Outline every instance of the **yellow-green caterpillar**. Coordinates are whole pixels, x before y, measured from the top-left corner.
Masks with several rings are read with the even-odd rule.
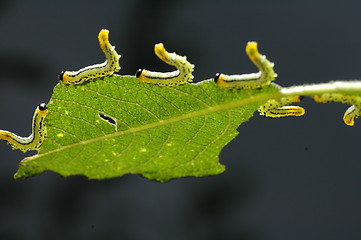
[[[18,149],[24,152],[31,150],[38,150],[42,144],[47,134],[47,130],[45,124],[45,119],[49,113],[46,103],[41,103],[36,109],[33,117],[32,126],[32,134],[28,137],[20,137],[13,133],[8,131],[0,130],[0,139],[6,141],[11,145],[13,149]]]
[[[214,79],[219,87],[234,89],[251,89],[262,88],[270,85],[271,81],[274,81],[277,76],[273,68],[275,64],[266,59],[266,57],[258,52],[258,46],[257,42],[248,42],[246,48],[246,52],[251,61],[255,64],[260,71],[257,73],[246,74],[236,75],[228,75],[220,73],[217,73]]]
[[[120,70],[119,60],[121,56],[115,51],[115,47],[111,45],[108,39],[109,31],[103,28],[99,33],[98,38],[101,50],[102,50],[106,57],[106,61],[104,63],[98,64],[93,65],[85,67],[77,71],[62,71],[59,75],[59,80],[63,81],[66,84],[81,84],[87,81],[106,76],[109,76],[116,72]]]
[[[337,93],[324,93],[326,94],[318,95],[314,96],[314,100],[319,103],[335,102],[339,102],[352,105],[352,106],[347,109],[344,114],[343,119],[344,123],[349,126],[353,126],[354,124],[355,119],[359,117],[361,114],[361,97],[359,96],[349,96]]]
[[[178,70],[171,72],[157,72],[140,69],[136,72],[136,76],[139,80],[141,82],[160,85],[167,86],[178,85],[182,84],[186,82],[193,82],[193,77],[192,73],[194,70],[194,65],[187,61],[187,58],[176,54],[177,53],[171,53],[167,52],[162,43],[160,43],[155,45],[154,49],[155,53],[161,60],[170,65],[175,66]]]
[[[255,42],[248,42],[246,48],[246,52],[251,61],[255,64],[260,71],[256,73],[236,75],[228,75],[220,73],[217,73],[214,79],[218,87],[230,89],[254,89],[267,87],[274,81],[277,76],[273,69],[274,63],[270,62],[265,56],[260,54],[258,50],[258,44]],[[273,117],[275,118],[289,116],[300,116],[304,115],[305,111],[302,107],[296,106],[284,106],[293,102],[298,102],[303,98],[299,96],[295,96],[293,97],[286,97],[279,100],[272,99],[268,101],[258,109],[261,115],[268,117]]]
[[[266,103],[259,107],[258,112],[262,115],[268,117],[274,117],[272,118],[291,116],[301,116],[305,114],[305,112],[304,108],[297,106],[285,106],[287,105],[294,102],[299,102],[304,98],[301,96],[294,96],[290,97],[287,97],[279,99],[281,100],[276,100],[272,99],[267,101]]]

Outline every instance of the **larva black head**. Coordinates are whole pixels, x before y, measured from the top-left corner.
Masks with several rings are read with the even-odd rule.
[[[304,98],[304,96],[299,96],[299,100],[302,101]]]
[[[47,104],[46,103],[42,103],[38,106],[39,110],[43,111],[47,109],[48,109]]]
[[[61,71],[59,75],[58,74],[58,79],[62,81],[63,80],[63,76],[65,72],[66,71]]]
[[[144,69],[138,69],[136,73],[135,74],[136,77],[139,78],[143,70]]]
[[[216,73],[216,74],[214,78],[214,82],[216,82],[217,83],[219,78],[221,74],[220,73]]]

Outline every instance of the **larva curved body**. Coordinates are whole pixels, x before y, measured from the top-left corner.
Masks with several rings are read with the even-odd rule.
[[[93,65],[85,67],[77,71],[62,71],[59,75],[59,80],[63,81],[66,84],[81,84],[87,81],[93,80],[93,79],[112,75],[115,72],[119,72],[120,68],[119,62],[120,56],[115,50],[115,47],[111,45],[108,38],[109,34],[109,30],[103,29],[99,33],[98,38],[101,50],[102,50],[106,57],[106,61],[104,63],[98,64]]]
[[[184,83],[193,81],[193,77],[192,73],[194,70],[194,65],[187,61],[187,58],[176,54],[177,53],[171,53],[167,52],[162,43],[160,43],[155,45],[154,49],[155,53],[161,60],[170,65],[175,66],[178,70],[171,72],[157,72],[140,69],[136,72],[136,76],[140,82],[161,85],[166,86],[179,85]]]
[[[258,109],[258,112],[262,115],[268,117],[279,118],[277,117],[297,116],[301,116],[305,114],[305,112],[304,108],[297,106],[285,106],[294,102],[299,102],[303,99],[302,98],[301,96],[291,96],[293,97],[288,97],[282,98],[279,100],[275,100],[273,99],[269,100]]]
[[[248,42],[246,48],[246,52],[251,61],[255,64],[260,71],[257,73],[246,74],[236,75],[229,75],[217,73],[214,79],[218,87],[221,87],[229,89],[254,89],[267,87],[274,81],[277,76],[273,68],[275,64],[266,59],[266,57],[258,52],[258,44],[255,42]],[[304,108],[297,106],[285,106],[293,102],[297,102],[301,101],[302,97],[298,96],[283,98],[279,100],[271,99],[261,106],[258,110],[261,115],[274,118],[290,116],[301,116],[305,114]]]
[[[352,105],[345,112],[343,118],[344,123],[349,126],[353,126],[355,122],[355,119],[359,117],[361,114],[361,97],[359,96],[347,96],[342,94],[336,93],[324,93],[326,94],[318,95],[314,96],[314,100],[319,103],[335,102],[339,102]]]
[[[36,109],[33,117],[32,126],[32,134],[28,137],[20,137],[13,133],[8,131],[0,130],[0,139],[6,141],[11,145],[13,149],[17,149],[25,152],[31,150],[38,150],[42,144],[47,134],[47,130],[45,124],[45,119],[49,113],[46,103],[41,103]]]
[[[248,42],[246,48],[246,52],[251,61],[255,64],[260,71],[257,73],[246,74],[236,75],[228,75],[220,73],[217,73],[214,79],[218,86],[220,87],[232,89],[251,89],[262,88],[270,85],[271,81],[274,81],[277,76],[273,68],[275,64],[266,59],[266,57],[258,52],[258,44],[255,42]]]

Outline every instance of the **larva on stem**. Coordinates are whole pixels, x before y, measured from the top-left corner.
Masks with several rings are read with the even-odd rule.
[[[303,97],[301,96],[291,96],[293,97],[288,97],[282,98],[278,100],[273,99],[269,100],[258,109],[258,112],[262,115],[268,117],[279,118],[277,117],[296,116],[301,116],[305,114],[305,112],[304,108],[297,106],[285,106],[294,102],[299,102],[301,101]]]
[[[112,75],[114,72],[118,72],[120,69],[119,60],[121,56],[115,51],[115,47],[111,45],[108,38],[109,36],[109,31],[103,28],[99,33],[98,38],[101,50],[102,50],[106,57],[106,61],[104,63],[98,64],[93,65],[85,67],[77,71],[62,71],[59,75],[59,80],[63,81],[66,84],[81,84],[87,81],[93,80],[93,79]]]
[[[13,149],[17,149],[25,152],[31,150],[38,150],[42,144],[47,134],[47,130],[45,124],[45,119],[49,113],[46,103],[42,103],[35,110],[32,122],[32,134],[28,137],[20,137],[13,133],[8,131],[0,130],[0,139],[6,141],[11,145]]]
[[[187,58],[176,54],[177,53],[171,53],[167,52],[162,43],[160,43],[155,45],[154,49],[155,53],[161,60],[170,65],[175,66],[178,70],[171,72],[157,72],[140,69],[136,72],[136,76],[139,80],[141,82],[166,86],[178,85],[182,84],[186,82],[193,82],[193,77],[192,73],[194,70],[194,65],[187,61]]]
[[[341,94],[335,93],[324,93],[326,94],[318,95],[314,96],[314,100],[319,103],[335,102],[339,102],[352,105],[345,112],[343,118],[344,123],[349,126],[353,126],[354,124],[355,119],[359,117],[361,114],[361,97],[359,96],[349,96]]]

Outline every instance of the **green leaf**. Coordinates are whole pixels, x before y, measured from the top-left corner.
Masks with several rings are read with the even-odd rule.
[[[48,136],[38,154],[22,160],[15,178],[21,178],[33,176],[47,170],[56,172],[64,176],[75,175],[83,175],[93,179],[102,179],[116,177],[126,174],[140,174],[149,179],[163,182],[175,178],[192,176],[199,177],[220,174],[226,169],[219,162],[219,154],[223,147],[233,139],[238,133],[236,129],[251,117],[261,104],[273,96],[279,96],[279,89],[273,85],[267,88],[250,90],[230,90],[218,88],[212,80],[207,80],[197,84],[185,84],[174,87],[163,87],[155,85],[140,83],[136,77],[115,75],[80,85],[65,85],[61,82],[54,88],[54,92],[49,104],[50,113],[47,118]],[[116,125],[110,123],[98,114],[103,114],[116,121]]]

